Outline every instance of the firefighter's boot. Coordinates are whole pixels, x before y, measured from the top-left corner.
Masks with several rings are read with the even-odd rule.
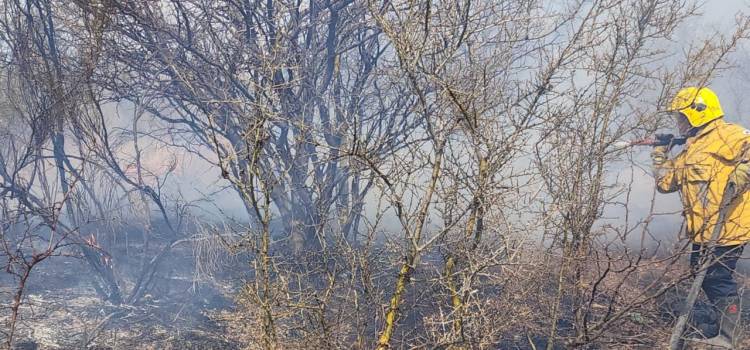
[[[739,345],[741,338],[741,329],[740,320],[741,310],[740,297],[727,297],[718,299],[715,304],[719,315],[719,324],[720,330],[719,334],[715,337],[703,340],[701,343],[720,348],[731,349],[739,349]]]

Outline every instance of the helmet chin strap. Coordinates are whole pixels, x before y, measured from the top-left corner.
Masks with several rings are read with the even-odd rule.
[[[692,127],[685,132],[681,131],[680,132],[681,135],[685,137],[692,137],[696,135],[703,127],[703,126],[699,127]]]

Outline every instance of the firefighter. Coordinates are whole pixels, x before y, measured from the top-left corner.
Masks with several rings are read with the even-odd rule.
[[[701,288],[718,312],[719,336],[706,340],[711,344],[732,348],[738,344],[740,336],[740,299],[733,274],[746,242],[750,241],[750,191],[746,191],[750,178],[750,132],[738,125],[725,122],[722,118],[724,114],[716,94],[707,87],[688,87],[679,91],[671,103],[669,110],[681,135],[688,138],[682,151],[669,160],[669,146],[656,146],[651,154],[658,192],[665,193],[679,191],[684,210],[687,232],[693,244],[690,260],[692,268],[698,268],[701,254],[708,253],[713,254],[713,261],[708,269]],[[717,242],[711,242],[711,236],[717,221],[720,200],[728,183],[733,183],[735,187],[735,196],[728,208]]]

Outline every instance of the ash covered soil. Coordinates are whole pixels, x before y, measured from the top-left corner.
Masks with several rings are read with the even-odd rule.
[[[159,269],[153,287],[138,303],[117,305],[101,301],[91,283],[91,274],[83,260],[69,257],[53,257],[39,265],[33,273],[26,290],[21,318],[14,343],[14,349],[238,349],[245,347],[237,337],[237,316],[233,314],[235,306],[233,300],[242,284],[248,269],[241,259],[222,267],[221,271],[210,277],[196,273],[196,264],[190,245],[176,247]],[[640,325],[633,333],[642,338],[654,337],[666,341],[674,319],[680,312],[690,281],[686,281],[680,287],[649,304],[632,312],[627,318],[630,323]],[[127,293],[132,287],[141,261],[135,258],[128,260],[128,254],[123,254],[115,260],[127,268],[117,266],[118,278]],[[9,313],[7,307],[14,291],[14,281],[5,273],[0,273],[0,299],[3,303],[0,312],[0,324],[7,325]],[[510,334],[506,342],[501,343],[499,349],[532,349],[518,344],[526,343],[525,339],[515,342]],[[743,294],[743,319],[745,325],[750,325],[750,292]],[[745,263],[739,270],[744,292],[750,287],[750,271]],[[645,349],[654,348],[655,341],[648,345],[634,345],[623,349]],[[750,339],[745,339],[742,349],[750,349]],[[643,328],[648,328],[650,333],[642,334]],[[693,345],[691,349],[704,349],[700,346]],[[591,349],[613,348],[604,346]],[[561,320],[561,328],[567,327]],[[539,344],[545,344],[541,338]]]
[[[101,300],[90,282],[91,276],[83,261],[69,257],[53,257],[39,265],[34,271],[28,283],[13,349],[237,349],[239,345],[228,338],[224,320],[233,308],[232,298],[243,278],[235,271],[236,278],[230,278],[231,269],[227,269],[225,275],[212,278],[196,276],[193,261],[189,247],[175,249],[156,275],[153,288],[138,303],[115,305]],[[15,289],[15,281],[9,278],[7,274],[0,274],[0,295],[3,301],[0,322],[5,326],[9,320],[9,304]],[[126,293],[132,286],[130,276],[118,276]],[[131,271],[121,269],[123,275],[137,273],[135,268]],[[129,266],[140,266],[136,261]]]

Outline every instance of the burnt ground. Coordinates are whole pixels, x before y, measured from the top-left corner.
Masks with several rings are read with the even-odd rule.
[[[39,265],[29,282],[25,297],[21,323],[18,329],[14,348],[19,349],[236,349],[239,345],[225,338],[226,331],[215,315],[232,309],[236,285],[231,284],[232,278],[196,278],[190,247],[176,248],[159,271],[153,289],[136,305],[115,305],[101,300],[90,282],[90,271],[80,259],[66,257],[53,257]],[[4,303],[8,302],[14,285],[5,273],[0,278],[0,294]],[[8,310],[3,308],[0,321],[4,326],[8,319]],[[132,286],[132,279],[119,276],[126,289]],[[133,274],[126,269],[120,269],[122,275]],[[236,278],[234,284],[238,284],[243,278]],[[119,260],[128,263],[126,258]]]
[[[15,349],[238,349],[242,347],[231,334],[237,331],[226,319],[235,306],[232,299],[244,279],[247,267],[241,258],[222,267],[221,272],[211,278],[196,275],[192,249],[188,244],[176,248],[159,270],[154,288],[136,305],[114,305],[100,300],[91,284],[90,272],[82,260],[69,257],[53,257],[39,265],[28,285],[22,319],[16,336]],[[667,339],[670,326],[683,302],[689,282],[652,305],[645,305],[642,310],[635,310],[627,319],[638,325],[632,334],[658,333],[660,338]],[[9,302],[13,285],[7,274],[0,272],[0,300],[5,303]],[[530,349],[527,339],[515,339],[510,336],[499,345],[501,349]],[[137,268],[117,268],[120,280],[127,290],[131,288]],[[126,253],[115,260],[126,267],[140,266],[136,253],[129,259]],[[744,293],[744,324],[750,324],[750,293]],[[544,337],[532,337],[538,349],[546,347]],[[7,322],[7,310],[0,311],[0,325]],[[653,348],[654,342],[644,342],[651,345],[634,346],[627,349],[640,349]],[[749,276],[745,265],[738,271],[745,276]],[[750,280],[744,276],[745,289],[749,288]],[[566,326],[561,320],[561,334]]]

